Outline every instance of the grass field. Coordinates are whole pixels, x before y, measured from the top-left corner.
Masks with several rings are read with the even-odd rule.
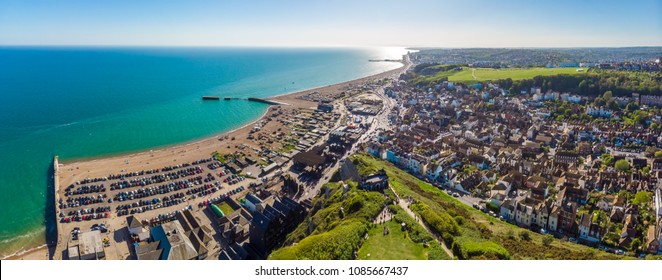
[[[433,238],[425,229],[404,212],[399,206],[393,205],[388,207],[396,213],[393,219],[383,224],[378,225],[367,232],[369,236],[358,252],[358,259],[367,260],[448,260],[450,258]],[[389,229],[390,233],[384,236],[384,228],[386,225]],[[407,224],[407,228],[404,232],[401,228],[402,223]],[[428,243],[429,247],[425,248],[423,245],[424,241]]]
[[[405,259],[428,259],[441,260],[450,258],[443,250],[439,244],[434,242],[433,237],[419,225],[400,208],[394,205],[389,206],[390,212],[395,213],[392,221],[379,225],[373,224],[374,219],[391,200],[393,193],[384,194],[377,192],[358,190],[355,182],[348,182],[350,187],[346,190],[341,183],[329,183],[324,186],[321,195],[316,196],[313,201],[313,207],[306,220],[290,233],[284,242],[285,246],[271,253],[269,259],[289,260],[294,259],[330,260],[343,259],[355,259],[355,252],[359,259],[392,259],[396,260]],[[383,235],[385,224],[390,228],[390,235]],[[402,222],[409,226],[404,233],[399,226]],[[423,242],[430,244],[429,248],[424,248]],[[329,196],[324,195],[327,188]],[[365,239],[366,234],[369,238]]]
[[[409,196],[430,208],[435,214],[452,216],[460,228],[460,233],[449,237],[451,245],[456,245],[457,249],[452,249],[457,256],[460,252],[464,258],[475,259],[509,258],[514,259],[622,259],[623,257],[608,253],[589,247],[556,239],[548,246],[542,244],[543,235],[500,221],[458,201],[447,194],[431,185],[421,181],[389,163],[367,155],[360,154],[352,157],[359,161],[357,166],[361,172],[372,172],[384,168],[389,177],[389,183],[401,197]],[[521,232],[528,232],[530,240],[520,238]],[[444,235],[443,231],[437,234]]]
[[[495,80],[510,78],[514,80],[520,80],[533,78],[537,76],[548,76],[562,74],[576,75],[585,74],[585,72],[577,72],[577,68],[545,68],[541,67],[531,68],[508,68],[504,69],[482,68],[473,68],[463,67],[462,70],[452,70],[439,72],[434,75],[417,77],[414,81],[415,83],[426,82],[434,82],[446,78],[450,81],[455,82],[470,83]]]
[[[358,253],[359,259],[374,260],[427,260],[427,248],[424,248],[422,244],[413,242],[408,236],[407,231],[401,231],[399,224],[392,220],[384,224],[379,225],[368,232],[369,237],[364,243]],[[390,233],[384,236],[384,226],[389,227]]]
[[[224,202],[223,203],[217,204],[217,205],[224,214],[227,215],[235,211],[230,205]]]

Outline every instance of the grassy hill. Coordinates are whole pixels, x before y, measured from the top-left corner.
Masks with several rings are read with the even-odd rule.
[[[384,167],[389,177],[390,184],[401,197],[412,197],[416,202],[409,207],[420,216],[427,225],[443,238],[447,246],[452,249],[457,258],[462,259],[621,259],[622,257],[578,244],[555,239],[548,245],[542,244],[545,236],[498,220],[462,203],[434,187],[412,176],[389,163],[368,155],[359,154],[352,157],[361,173],[372,173]]]
[[[542,67],[524,68],[506,68],[502,69],[482,68],[460,67],[444,71],[440,71],[430,75],[420,75],[411,80],[415,84],[419,84],[423,83],[427,84],[445,80],[470,84],[477,82],[492,81],[510,78],[513,80],[519,80],[530,79],[539,76],[548,76],[561,74],[578,75],[586,74],[583,72],[577,72],[577,68],[546,68]],[[435,66],[429,67],[433,70]],[[435,72],[433,71],[426,71],[429,72]]]
[[[285,246],[271,253],[268,259],[306,259],[323,260],[354,259],[354,252],[358,252],[358,258],[363,259],[449,259],[438,244],[434,243],[431,236],[419,225],[406,215],[396,206],[389,207],[396,213],[393,220],[379,225],[373,223],[374,219],[391,200],[392,195],[360,190],[356,188],[356,183],[350,182],[345,190],[342,183],[330,183],[325,185],[320,193],[313,201],[313,207],[307,219],[294,231],[289,234],[285,242]],[[406,231],[402,231],[399,225],[403,222],[410,226]],[[390,231],[389,235],[384,235],[384,226],[388,227]],[[425,248],[422,242],[429,242],[431,246]]]

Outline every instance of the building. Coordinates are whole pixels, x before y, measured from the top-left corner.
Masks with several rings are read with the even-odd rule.
[[[558,163],[570,164],[578,162],[579,156],[576,152],[570,151],[557,151],[554,157],[554,163]]]
[[[68,247],[69,260],[75,260],[79,259],[82,260],[96,260],[105,258],[105,253],[100,231],[96,231],[90,231],[81,233],[79,239],[79,243],[76,245]]]
[[[317,110],[320,111],[328,113],[333,111],[334,107],[332,104],[324,102],[320,102],[319,104],[318,102]]]
[[[206,254],[206,247],[204,252],[198,252],[196,248],[187,235],[179,220],[168,222],[156,227],[151,228],[151,235],[155,242],[159,242],[157,249],[161,250],[161,254],[158,260],[187,260],[202,259]]]
[[[648,95],[640,95],[640,105],[658,106],[662,106],[662,96]]]
[[[131,235],[139,235],[145,231],[141,222],[136,218],[132,215],[126,218],[127,222],[127,226],[128,230]]]
[[[138,260],[159,260],[162,254],[162,249],[158,247],[160,247],[160,241],[156,241],[140,245],[139,243],[134,244],[134,248],[136,256]]]
[[[653,161],[652,170],[653,172],[662,171],[662,158],[657,158]]]
[[[251,213],[256,211],[257,206],[260,205],[263,201],[259,198],[254,195],[255,194],[249,193],[248,193],[245,198],[246,199],[245,204],[245,206]]]
[[[576,224],[575,220],[578,207],[577,203],[573,202],[567,202],[561,204],[559,208],[558,223],[558,229],[570,233],[574,233]]]
[[[599,224],[593,222],[594,216],[593,214],[583,213],[580,219],[579,226],[579,238],[587,242],[592,243],[598,243],[600,240],[602,231]]]
[[[646,247],[648,251],[649,252],[656,255],[659,250],[660,242],[658,239],[655,225],[650,225],[648,228],[647,232]]]
[[[272,163],[267,166],[263,167],[261,171],[262,171],[262,175],[265,175],[270,173],[275,170],[279,167],[278,163],[274,162],[275,163]]]
[[[370,191],[382,191],[389,187],[388,181],[388,177],[384,169],[380,169],[377,174],[371,174],[367,176],[363,176],[359,184],[359,188]]]
[[[255,251],[257,258],[264,258],[275,248],[284,241],[287,234],[296,228],[306,215],[306,211],[303,206],[288,197],[284,196],[282,197],[273,197],[262,202],[259,207],[256,207],[256,211],[252,213],[253,219],[250,225],[250,229],[249,237],[250,245]]]
[[[314,171],[319,169],[325,162],[325,158],[318,153],[317,149],[311,149],[311,150],[303,152],[297,154],[292,158],[294,166],[301,169],[309,170]]]

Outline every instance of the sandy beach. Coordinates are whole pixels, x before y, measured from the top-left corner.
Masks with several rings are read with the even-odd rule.
[[[399,68],[374,75],[340,83],[272,97],[267,99],[288,104],[289,105],[273,105],[258,119],[239,128],[209,137],[158,149],[137,152],[100,158],[78,160],[67,162],[60,162],[58,175],[60,182],[60,192],[66,187],[80,180],[107,176],[111,174],[117,174],[158,168],[180,164],[211,157],[216,152],[227,154],[243,151],[243,152],[260,149],[255,142],[247,140],[248,135],[255,124],[260,122],[265,123],[260,133],[270,134],[282,130],[283,124],[276,117],[272,118],[273,114],[278,112],[284,115],[295,113],[297,109],[315,108],[318,103],[301,99],[299,97],[313,93],[322,96],[331,96],[343,92],[351,87],[388,77],[394,78],[402,72],[405,66]],[[47,246],[43,245],[11,256],[6,259],[44,260],[54,257]],[[111,229],[119,229],[123,227],[124,219],[117,217],[109,220]],[[63,230],[60,223],[58,223],[59,240],[62,240]],[[67,229],[76,224],[68,224]],[[58,245],[58,249],[50,250],[57,251],[62,247]]]

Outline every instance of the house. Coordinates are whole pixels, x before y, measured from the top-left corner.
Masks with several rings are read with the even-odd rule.
[[[516,207],[515,208],[515,220],[518,225],[523,226],[529,227],[532,223],[534,218],[533,207],[534,206],[522,203],[517,203]]]
[[[381,144],[374,142],[370,142],[367,147],[367,152],[378,158],[383,159],[387,158],[386,157],[386,151],[382,148]]]
[[[515,215],[515,205],[518,203],[514,200],[509,199],[505,199],[501,205],[500,210],[500,216],[509,221],[515,220],[516,216]]]
[[[540,202],[534,209],[535,219],[537,223],[538,226],[543,229],[547,229],[548,227],[549,218],[550,212],[550,204],[552,203]]]
[[[578,207],[578,204],[574,202],[567,202],[567,201],[560,204],[558,215],[558,223],[557,225],[559,230],[563,230],[564,232],[573,233],[575,232],[576,224],[575,219],[576,221],[576,215]]]
[[[388,188],[388,177],[384,169],[380,169],[377,174],[371,174],[367,176],[362,177],[359,187],[364,190],[373,191],[382,191]]]
[[[647,232],[646,247],[648,251],[649,252],[653,254],[657,254],[658,250],[659,250],[660,242],[658,239],[655,225],[650,225],[648,228]]]
[[[636,236],[636,217],[632,214],[626,214],[624,221],[624,225],[621,231],[620,239],[618,245],[619,247],[626,248],[630,247],[631,242],[633,241]]]
[[[548,220],[548,230],[551,231],[557,231],[558,229],[558,222],[560,214],[560,209],[557,205],[553,205],[550,211],[549,217]]]
[[[583,213],[580,219],[579,226],[579,238],[587,242],[592,243],[596,243],[600,241],[602,231],[599,224],[593,222],[594,218],[594,214]]]
[[[662,158],[657,158],[653,161],[652,170],[653,172],[662,171]]]
[[[443,168],[441,164],[438,164],[434,163],[436,164],[431,164],[429,168],[428,167],[425,176],[431,181],[436,181],[440,179],[440,175],[443,170]]]
[[[557,163],[561,163],[568,164],[575,163],[577,162],[579,158],[579,154],[573,151],[560,151],[555,154],[554,158],[554,162]]]

